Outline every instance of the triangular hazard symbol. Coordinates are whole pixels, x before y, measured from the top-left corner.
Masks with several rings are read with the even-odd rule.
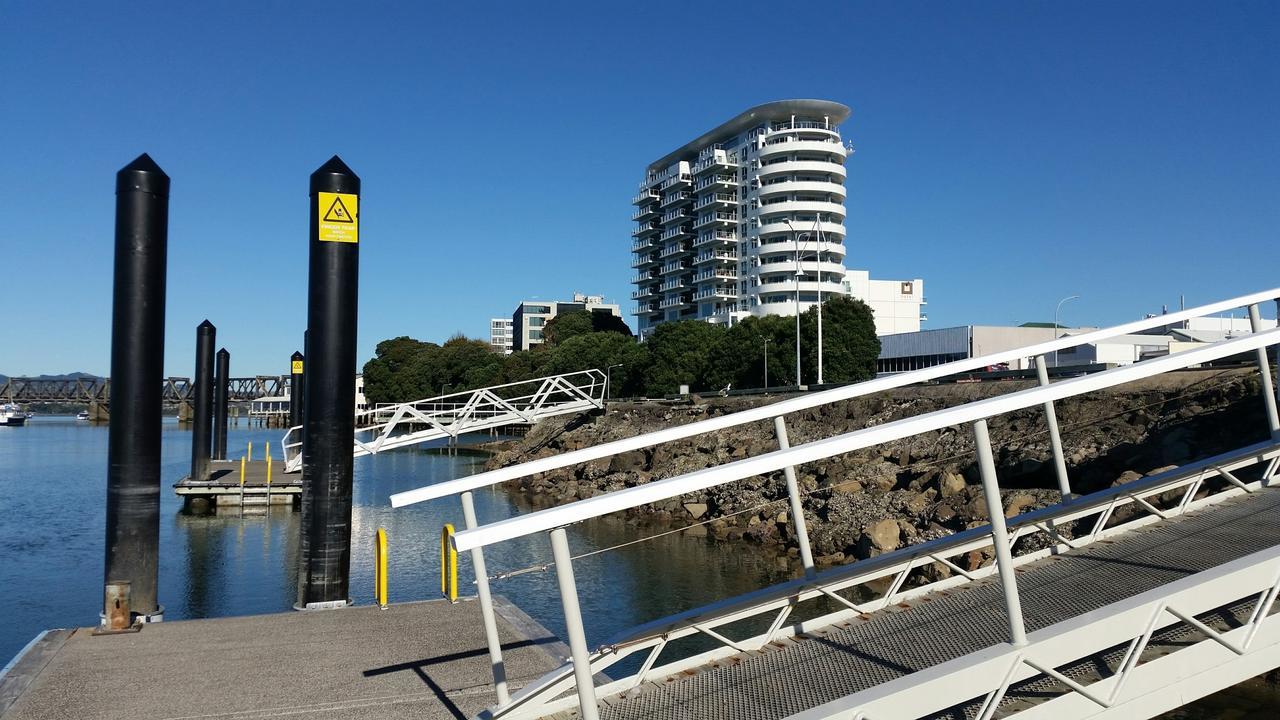
[[[323,220],[327,222],[350,223],[354,223],[353,219],[342,201],[341,197],[337,197],[324,215]]]

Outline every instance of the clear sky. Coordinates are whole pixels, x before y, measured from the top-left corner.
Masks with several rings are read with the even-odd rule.
[[[508,316],[521,298],[563,299],[575,290],[603,294],[630,311],[630,201],[646,164],[753,104],[793,97],[829,98],[854,108],[842,131],[858,148],[848,163],[848,264],[887,279],[925,278],[930,327],[1048,320],[1060,297],[1083,295],[1063,309],[1064,324],[1105,324],[1135,318],[1185,297],[1190,305],[1280,285],[1280,4],[1272,2],[984,2],[645,3],[7,2],[0,11],[0,134],[5,152],[0,167],[0,373],[108,372],[115,171],[145,150],[172,176],[166,373],[191,375],[195,326],[207,316],[232,354],[232,375],[285,373],[289,354],[300,347],[305,315],[308,174],[336,152],[363,178],[359,352],[362,364],[379,340],[403,334],[440,342],[456,331],[487,338],[489,316]]]

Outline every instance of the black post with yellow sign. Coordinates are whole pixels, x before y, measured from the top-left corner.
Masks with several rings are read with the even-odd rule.
[[[290,427],[297,427],[303,424],[303,410],[304,406],[303,399],[305,391],[304,356],[301,352],[295,351],[291,357],[290,364],[291,373],[290,386]]]
[[[310,175],[310,228],[307,327],[309,338],[303,417],[304,434],[299,587],[296,609],[321,609],[348,605],[351,529],[359,243],[360,178],[336,155]]]

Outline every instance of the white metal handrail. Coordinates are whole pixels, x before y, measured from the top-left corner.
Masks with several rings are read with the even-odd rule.
[[[980,541],[993,546],[1008,616],[1011,642],[1017,647],[1026,643],[1011,550],[1021,530],[1017,525],[1011,539],[1006,527],[986,421],[990,417],[1038,405],[1045,407],[1060,488],[1066,498],[1071,494],[1054,413],[1054,401],[1246,352],[1256,350],[1272,439],[1280,441],[1280,425],[1265,348],[1280,341],[1280,329],[1262,332],[1258,303],[1280,296],[1279,289],[1103,330],[833,390],[605,445],[391,496],[395,507],[460,492],[465,512],[471,505],[472,490],[499,482],[715,430],[772,417],[781,450],[478,527],[468,512],[466,530],[454,536],[455,547],[472,552],[482,610],[489,595],[488,578],[483,572],[483,546],[549,530],[572,660],[573,684],[583,720],[599,718],[592,675],[609,660],[587,649],[565,525],[778,470],[784,471],[800,553],[808,579],[816,576],[795,476],[794,466],[962,423],[973,423],[984,496],[991,524]],[[792,447],[786,437],[785,414],[890,388],[951,375],[981,366],[1029,356],[1035,357],[1041,386]],[[1235,308],[1247,304],[1254,334],[1192,350],[1050,385],[1045,371],[1044,353]],[[505,714],[522,703],[508,700],[491,610],[484,610],[500,703],[493,711]],[[726,621],[719,616],[710,623],[685,627],[682,632],[698,631],[738,651],[748,648],[717,633],[711,626]],[[570,679],[566,674],[535,690],[542,699],[568,686]],[[886,598],[899,592],[913,566],[911,562],[894,577]],[[769,634],[782,631],[790,608],[785,605],[774,620]],[[855,610],[862,609],[827,588],[811,588]],[[1138,493],[1128,499],[1162,517],[1167,516]],[[650,670],[667,639],[662,637],[649,656],[641,674]],[[1048,523],[1036,528],[1071,546]],[[959,570],[954,563],[932,556],[921,564],[937,561]],[[1268,479],[1275,473],[1275,459],[1262,474]],[[1218,474],[1244,488],[1226,469]],[[1179,507],[1194,505],[1191,490]],[[1094,537],[1105,529],[1105,518],[1095,526]],[[533,687],[519,697],[533,698]],[[524,717],[519,710],[508,717]],[[966,580],[975,575],[960,571]],[[869,566],[855,565],[858,572]]]
[[[392,405],[382,405],[357,413],[354,438],[354,456],[360,456],[446,437],[455,438],[463,434],[511,424],[532,423],[542,418],[571,413],[603,406],[607,375],[599,369],[537,378]],[[289,428],[282,442],[288,473],[301,469],[301,426]]]
[[[672,498],[751,477],[952,426],[980,421],[991,417],[1122,384],[1280,343],[1280,327],[1127,366],[969,403],[852,432],[641,485],[500,521],[456,534],[455,544],[459,551],[482,547]]]
[[[1203,687],[1190,688],[1185,684],[1237,660],[1266,651],[1273,660],[1264,669],[1272,668],[1280,640],[1280,621],[1271,612],[1280,588],[1280,547],[1272,547],[1030,634],[1026,647],[994,646],[791,716],[790,720],[825,720],[832,717],[877,720],[923,717],[966,702],[980,702],[980,720],[992,718],[1004,696],[1012,685],[1041,676],[1055,680],[1065,688],[1064,694],[1018,716],[1052,718],[1091,716],[1101,710],[1121,708],[1115,717],[1135,717],[1125,703],[1143,703],[1144,718],[1253,676],[1258,670],[1244,662],[1231,673],[1218,673],[1217,683],[1208,680]],[[1127,642],[1127,648],[1116,672],[1086,686],[1055,670]],[[1181,647],[1170,654],[1139,663],[1143,652],[1159,630],[1184,623],[1201,631],[1205,638]],[[1193,618],[1216,609],[1252,601],[1254,609],[1248,622],[1224,632],[1214,631]],[[1071,702],[1076,712],[1068,712],[1058,703]],[[1150,696],[1157,692],[1167,696],[1160,702]]]
[[[1215,314],[1280,298],[1280,287],[1159,316],[1024,347],[956,361],[919,370],[881,377],[860,383],[804,395],[710,419],[664,429],[638,436],[610,442],[391,495],[391,505],[397,507],[453,495],[524,477],[762,420],[766,420],[854,398],[942,378],[1006,362],[1047,355],[1056,351],[1142,331],[1177,324],[1186,320]]]
[[[960,566],[967,554],[993,547],[993,527],[987,525],[819,573],[813,577],[797,579],[645,623],[605,641],[589,656],[593,673],[607,673],[613,681],[596,689],[601,696],[621,693],[652,679],[672,676],[743,651],[763,648],[773,642],[832,625],[920,596],[988,577],[998,572],[994,561],[969,571]],[[1012,557],[1014,567],[1119,535],[1161,520],[1210,508],[1228,499],[1272,486],[1280,444],[1268,441],[1060,504],[1023,514],[1007,521],[1010,543],[1039,538],[1029,546],[1037,548]],[[494,718],[532,717],[570,707],[574,698],[561,697],[570,684],[571,666],[567,664],[525,687]],[[658,664],[664,650],[675,641],[698,634],[715,639],[720,644],[711,650]],[[954,575],[925,585],[907,586],[906,581],[912,571],[937,563],[949,567]],[[725,629],[748,619],[772,615],[768,630],[747,637],[729,638]],[[1230,480],[1201,498],[1207,480],[1234,478],[1241,470],[1262,465],[1263,479],[1235,486]],[[834,601],[836,610],[798,622],[789,619],[802,604],[825,598]],[[612,669],[637,654],[643,658],[640,668],[620,675]],[[1072,537],[1063,529],[1091,519],[1091,527],[1086,533]],[[1110,522],[1125,507],[1137,508],[1139,513],[1119,524]],[[1167,509],[1156,508],[1154,504],[1177,493],[1176,501]],[[869,597],[850,599],[849,592],[862,590]]]

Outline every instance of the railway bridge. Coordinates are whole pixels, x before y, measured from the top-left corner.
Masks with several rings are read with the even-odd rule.
[[[42,403],[62,403],[88,406],[92,421],[108,421],[109,415],[111,382],[109,378],[87,377],[57,379],[25,377],[10,377],[0,384],[0,398],[3,402],[23,404]],[[291,377],[287,375],[260,375],[251,377],[229,378],[228,400],[237,403],[247,403],[257,398],[289,395]],[[180,420],[187,420],[191,411],[193,381],[186,377],[168,377],[163,380],[162,404],[167,409],[177,408]]]

